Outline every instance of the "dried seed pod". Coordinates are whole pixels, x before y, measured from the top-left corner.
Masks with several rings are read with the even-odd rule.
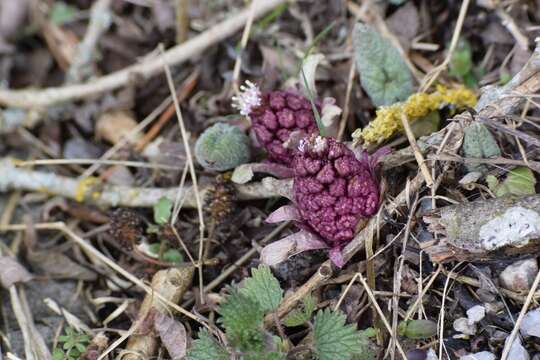
[[[134,211],[129,209],[117,208],[111,215],[110,227],[109,232],[121,247],[130,251],[144,238],[144,221],[140,215]]]
[[[236,198],[234,186],[230,181],[230,173],[220,174],[215,178],[213,187],[207,192],[205,199],[205,205],[206,215],[210,220],[215,222],[215,224],[219,224],[226,220],[233,211],[235,207],[235,202]]]

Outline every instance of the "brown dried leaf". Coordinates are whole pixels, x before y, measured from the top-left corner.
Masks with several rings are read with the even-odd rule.
[[[116,144],[129,134],[138,124],[130,112],[119,110],[121,111],[112,111],[103,113],[97,121],[96,130],[97,137],[104,139],[113,144]],[[133,139],[134,144],[138,140],[140,136],[134,136]]]
[[[19,282],[26,282],[32,279],[33,277],[27,270],[14,259],[11,257],[6,256],[2,256],[0,259],[0,269],[2,269],[0,272],[0,285],[7,289],[12,285]]]

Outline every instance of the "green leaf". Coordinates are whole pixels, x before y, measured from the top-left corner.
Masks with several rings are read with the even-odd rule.
[[[460,78],[464,77],[470,73],[473,68],[471,48],[469,43],[465,40],[461,39],[452,55],[449,65],[449,75]]]
[[[437,324],[433,321],[425,319],[419,319],[415,320],[402,321],[398,326],[398,331],[399,335],[404,336],[411,339],[424,339],[436,335],[437,331]]]
[[[501,156],[501,151],[495,139],[489,130],[481,123],[475,122],[464,129],[464,137],[462,150],[466,158],[492,158]],[[486,172],[488,169],[485,164],[467,164],[466,167],[469,172],[477,171],[480,172]]]
[[[167,262],[178,264],[183,262],[184,260],[183,256],[182,255],[177,249],[167,249],[163,254],[163,260]]]
[[[156,256],[159,255],[160,250],[161,246],[161,243],[150,243],[152,244],[148,244],[147,250],[150,254],[148,255],[152,255]]]
[[[165,197],[161,197],[153,207],[154,215],[154,220],[157,224],[161,225],[166,224],[170,217],[173,205],[172,201]]]
[[[49,18],[51,22],[57,25],[62,25],[65,23],[73,21],[77,15],[78,9],[61,1],[55,1],[51,9],[49,14]]]
[[[389,105],[406,99],[413,93],[413,79],[410,71],[399,52],[388,39],[384,37],[373,28],[358,22],[353,31],[353,45],[357,68],[362,86],[376,106]]]
[[[198,334],[198,339],[194,340],[192,346],[188,352],[187,357],[188,360],[227,360],[230,358],[228,353],[222,346],[217,343],[209,333],[207,329],[202,329]]]
[[[498,197],[509,195],[514,195],[518,196],[534,194],[536,193],[535,189],[536,179],[533,172],[528,167],[519,167],[510,171],[504,181],[500,182],[492,175],[485,177],[489,187],[494,193]]]
[[[358,352],[359,348],[362,344],[362,340],[360,334],[353,325],[345,325],[346,318],[343,314],[327,309],[323,311],[318,311],[314,321],[313,336],[314,345],[316,357],[320,360],[351,359],[354,353]]]
[[[283,324],[288,327],[292,327],[299,326],[306,323],[310,320],[315,307],[315,299],[310,293],[303,301],[304,306],[302,310],[297,309],[290,312],[282,321]]]
[[[241,289],[240,292],[251,299],[255,300],[260,306],[263,311],[273,311],[277,309],[283,297],[283,292],[278,281],[271,272],[269,267],[261,264],[257,269],[253,268],[251,277],[246,279],[244,288]]]
[[[263,323],[264,311],[256,300],[249,297],[239,292],[237,288],[231,288],[231,292],[217,311],[222,315],[221,321],[225,329],[229,340],[243,350],[256,350],[262,348],[264,340],[261,331]]]
[[[55,348],[52,355],[52,360],[63,360],[64,358],[64,354],[63,350],[59,348]]]

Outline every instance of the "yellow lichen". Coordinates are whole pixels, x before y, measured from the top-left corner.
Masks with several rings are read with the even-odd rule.
[[[457,108],[473,107],[476,103],[477,99],[474,92],[464,87],[450,89],[442,85],[438,85],[435,92],[430,94],[422,93],[416,93],[412,95],[404,102],[399,102],[389,106],[382,106],[377,110],[375,119],[368,124],[363,130],[353,132],[353,137],[355,140],[362,139],[365,146],[380,143],[389,138],[402,129],[401,118],[402,111],[411,122],[428,115],[432,111],[437,110],[445,106],[450,106]]]
[[[95,177],[87,177],[79,182],[75,191],[74,199],[79,202],[83,202],[89,192],[91,196],[94,200],[99,198],[99,192],[92,188],[96,185],[101,181]]]

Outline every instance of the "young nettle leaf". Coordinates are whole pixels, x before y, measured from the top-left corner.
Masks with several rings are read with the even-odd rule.
[[[354,53],[359,74],[362,86],[376,106],[389,105],[406,99],[413,93],[413,79],[410,71],[405,62],[398,51],[389,40],[384,37],[371,27],[360,23],[355,25],[353,32],[353,41]]]
[[[362,343],[361,336],[354,325],[345,325],[346,318],[343,314],[325,309],[324,311],[320,310],[315,317],[313,331],[313,338],[315,353],[319,360],[351,359],[353,355],[358,352]]]
[[[226,350],[216,342],[213,338],[209,333],[207,329],[201,329],[198,334],[198,339],[194,340],[192,346],[188,352],[187,357],[188,360],[228,360],[230,357]]]
[[[526,167],[519,167],[510,171],[504,181],[499,182],[495,176],[490,175],[486,177],[486,181],[489,187],[498,198],[506,195],[512,195],[519,196],[535,194],[536,179],[532,171]]]
[[[153,208],[154,214],[154,220],[156,224],[162,225],[168,222],[171,215],[173,205],[172,201],[165,197],[161,197],[156,203]]]
[[[230,294],[221,305],[218,311],[221,316],[221,321],[226,331],[227,337],[232,344],[237,346],[242,350],[255,350],[262,349],[264,345],[263,342],[262,328],[264,315],[264,311],[256,300],[249,297],[238,291],[238,289],[233,287]]]
[[[301,310],[297,309],[290,312],[282,321],[283,324],[288,327],[300,326],[308,322],[311,318],[313,312],[315,308],[315,298],[310,294],[304,298],[303,303],[303,309]]]
[[[482,124],[478,122],[474,122],[464,130],[463,151],[466,158],[492,158],[501,156],[501,151],[495,139],[489,130]],[[489,169],[483,164],[467,164],[466,167],[469,172],[477,171],[480,172],[485,172]]]
[[[263,311],[268,312],[276,310],[280,303],[283,297],[283,291],[280,286],[278,281],[274,276],[268,266],[260,265],[257,269],[253,268],[251,277],[245,280],[245,286],[239,291],[244,295],[258,302]]]

